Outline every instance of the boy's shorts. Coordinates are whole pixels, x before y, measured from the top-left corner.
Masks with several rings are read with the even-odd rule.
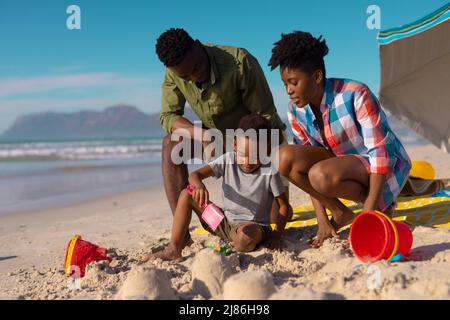
[[[224,214],[224,218],[214,232],[213,230],[212,230],[195,210],[194,210],[199,218],[200,221],[203,228],[211,234],[219,237],[223,240],[229,241],[233,241],[237,233],[238,228],[245,224],[254,224],[258,226],[261,230],[263,235],[262,240],[263,241],[267,240],[270,236],[272,232],[270,226],[262,225],[251,221],[247,222],[238,223],[234,223],[228,220]],[[223,210],[221,209],[221,210],[223,214]]]

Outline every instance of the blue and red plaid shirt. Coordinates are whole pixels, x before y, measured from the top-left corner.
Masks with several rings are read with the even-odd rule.
[[[309,105],[300,108],[293,104],[288,106],[288,117],[294,136],[294,142],[298,144],[318,146],[330,149],[336,156],[355,155],[363,162],[369,174],[373,173],[386,174],[386,185],[379,203],[380,210],[384,210],[389,206],[395,203],[399,193],[406,182],[411,166],[411,162],[403,146],[388,124],[387,118],[377,98],[365,84],[355,81],[346,79],[326,78],[325,83],[324,93],[320,107],[324,125],[324,132],[329,148],[323,141],[316,118]]]

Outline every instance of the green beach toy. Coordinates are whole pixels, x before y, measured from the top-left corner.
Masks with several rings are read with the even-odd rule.
[[[226,256],[227,256],[231,255],[232,251],[231,247],[227,245],[219,245],[215,246],[208,246],[208,248],[212,249]]]

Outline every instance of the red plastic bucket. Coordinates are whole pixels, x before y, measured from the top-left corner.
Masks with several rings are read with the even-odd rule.
[[[106,254],[107,250],[89,242],[81,239],[81,236],[75,235],[70,241],[67,247],[65,258],[65,272],[67,276],[77,275],[77,271],[76,268],[79,268],[79,276],[84,278],[86,266],[94,261],[111,260]]]
[[[352,224],[350,231],[350,242],[353,252],[358,259],[364,262],[372,262],[380,260],[385,260],[390,261],[395,255],[400,254],[404,256],[409,255],[413,240],[412,232],[405,223],[394,221],[384,214],[378,211],[368,211],[362,213],[356,217]]]

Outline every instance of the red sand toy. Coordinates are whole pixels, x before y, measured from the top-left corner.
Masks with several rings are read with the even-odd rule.
[[[82,240],[80,235],[75,235],[70,241],[67,247],[65,259],[65,272],[68,277],[77,275],[76,268],[79,268],[80,271],[79,276],[84,278],[86,266],[92,262],[106,260],[111,261],[111,258],[105,255],[107,250],[89,242]]]
[[[384,214],[378,211],[368,211],[360,214],[356,217],[351,226],[349,239],[352,249],[356,257],[363,262],[372,262],[380,260],[386,260],[389,262],[395,256],[400,255],[404,257],[408,256],[413,242],[413,238],[412,233],[407,224],[393,220]]]
[[[222,212],[217,206],[212,203],[208,203],[210,204],[204,204],[201,206],[205,209],[204,210],[201,216],[201,217],[208,225],[214,232],[218,226],[224,218],[224,216]],[[193,192],[195,188],[193,185],[189,184],[186,188],[187,193],[192,196]]]

